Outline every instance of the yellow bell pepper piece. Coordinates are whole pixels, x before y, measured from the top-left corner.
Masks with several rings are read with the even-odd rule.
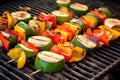
[[[80,31],[81,33],[82,29],[80,27],[67,22],[63,23],[66,24],[71,28],[69,29],[72,29],[76,36]]]
[[[112,32],[112,38],[109,40],[115,40],[116,39],[120,36],[120,32],[119,32],[108,27],[104,25],[99,26],[100,29],[105,29],[111,32]]]
[[[45,22],[40,21],[34,18],[33,17],[33,21],[39,26],[40,32],[39,30],[40,33],[38,34],[42,35],[45,30]]]
[[[7,55],[12,59],[17,59],[15,60],[17,63],[17,68],[20,69],[24,67],[26,60],[26,56],[24,52],[25,51],[23,51],[18,48],[14,48],[10,50],[9,51]]]
[[[59,10],[62,12],[64,12],[69,15],[69,16],[67,20],[68,21],[72,19],[72,16],[68,8],[66,7],[61,7]]]
[[[88,23],[89,21],[89,23],[91,27],[95,27],[96,26],[98,22],[97,19],[92,16],[89,16],[87,15],[82,17],[85,19]]]
[[[82,60],[86,55],[86,51],[83,49],[77,46],[73,48],[72,57],[69,62],[73,62]]]
[[[12,26],[13,22],[13,18],[12,17],[8,11],[6,11],[3,13],[3,17],[6,17],[8,22],[8,29],[10,29],[14,26]]]
[[[60,32],[62,37],[64,37],[65,41],[67,41],[68,35],[68,33],[64,31],[59,29],[55,29],[54,31],[56,32]]]
[[[19,34],[20,32],[20,34],[22,37],[22,39],[26,40],[26,38],[25,34],[26,34],[25,30],[21,28],[17,25],[14,27],[14,31],[17,31]]]
[[[71,48],[75,47],[69,42],[65,42],[64,44],[58,43],[57,47],[58,45],[58,49],[59,48],[64,52],[67,54],[72,54],[73,49]]]

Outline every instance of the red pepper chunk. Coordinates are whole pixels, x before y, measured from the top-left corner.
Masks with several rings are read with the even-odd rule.
[[[51,47],[50,51],[51,51],[64,56],[65,60],[65,62],[69,62],[69,61],[72,57],[72,55],[64,53],[60,48],[59,49],[57,45],[55,45]]]
[[[22,37],[18,32],[11,30],[7,30],[5,31],[13,35],[17,36],[17,42],[21,42],[22,38]]]
[[[97,15],[98,17],[99,15],[99,19],[100,17],[102,24],[104,21],[107,17],[105,14],[99,12],[98,9],[94,9],[93,11],[89,11],[92,13]]]
[[[90,23],[87,21],[82,17],[78,19],[82,20],[85,24],[86,28],[86,30],[90,27]]]
[[[0,40],[1,40],[3,45],[6,51],[7,49],[8,51],[10,44],[10,42],[5,38],[4,37],[0,31]]]
[[[40,20],[47,22],[52,22],[52,28],[56,28],[57,25],[56,20],[56,16],[50,14],[46,14],[42,12],[41,12],[38,17],[39,17]]]
[[[35,46],[35,45],[24,40],[22,40],[21,43],[22,44],[28,48],[29,48],[33,50],[34,50],[35,54],[36,56],[39,50],[39,48]]]
[[[51,38],[54,43],[57,44],[60,42],[60,43],[64,43],[65,39],[64,41],[64,38],[62,38],[60,33],[56,32],[55,32],[52,30],[47,30],[41,35]]]

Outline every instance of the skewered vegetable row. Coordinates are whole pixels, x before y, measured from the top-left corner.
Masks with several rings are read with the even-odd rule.
[[[105,18],[106,20],[106,16],[108,17],[112,16],[109,10],[105,8],[101,8],[90,11],[89,13],[84,16],[83,16],[78,19],[72,19],[71,21],[72,16],[69,11],[68,8],[63,7],[58,10],[57,9],[58,14],[56,14],[56,11],[52,13],[54,15],[42,13],[39,16],[40,21],[34,17],[32,21],[31,19],[28,26],[25,22],[18,22],[14,28],[15,31],[10,30],[10,31],[18,33],[18,35],[14,33],[11,35],[19,36],[20,33],[21,37],[18,37],[16,40],[21,43],[19,43],[15,46],[15,50],[13,47],[13,51],[18,49],[23,51],[26,57],[32,57],[36,55],[37,55],[35,62],[35,68],[38,69],[42,69],[43,72],[57,72],[63,69],[64,65],[64,60],[67,62],[72,62],[82,60],[85,56],[87,51],[88,54],[91,50],[92,50],[97,47],[102,47],[100,46],[104,45],[108,46],[110,40],[113,40],[119,37],[120,35],[119,30],[117,31],[103,25],[101,26],[97,29],[89,28],[90,27],[94,27],[99,24],[104,22]],[[56,20],[57,17],[55,16],[61,17],[59,16],[66,17],[64,16],[63,15],[64,12],[66,16],[67,14],[67,18],[64,20]],[[0,39],[2,39],[1,42],[5,44],[3,34],[1,34]],[[8,56],[13,59],[17,59],[11,56],[11,51],[10,50],[8,53]],[[18,62],[18,67],[19,69],[23,67],[24,65],[19,66],[19,61],[15,60]],[[84,31],[83,32],[85,31],[84,35],[79,35],[80,32]],[[56,66],[61,66],[57,70]],[[57,23],[61,24],[62,25],[57,25],[56,22],[57,21]],[[6,50],[10,49],[5,46]],[[118,22],[119,24],[119,20],[114,20]],[[33,35],[40,35],[38,36],[31,36]],[[48,50],[52,51],[53,52],[45,51]],[[50,30],[44,30],[46,29],[52,29]],[[21,39],[25,39],[23,40],[21,42]],[[43,64],[43,62],[45,63],[47,64]],[[5,33],[5,30],[4,32],[1,33]],[[28,38],[28,41],[24,41],[27,40]],[[7,43],[10,44],[11,42]],[[53,66],[54,67],[49,67],[51,66]],[[89,20],[93,19],[92,20],[92,21]],[[71,20],[70,21],[70,22],[67,21]],[[19,57],[17,57],[17,58],[21,58]],[[118,23],[117,26],[119,25]],[[42,35],[44,36],[39,36]],[[41,51],[43,52],[38,52]],[[51,53],[54,52],[56,53]],[[25,59],[24,62],[26,61]],[[72,44],[71,42],[72,40]],[[53,44],[54,42],[54,46]]]

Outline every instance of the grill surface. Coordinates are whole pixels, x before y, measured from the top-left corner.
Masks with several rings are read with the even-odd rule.
[[[6,62],[10,60],[6,55],[6,51],[0,50],[0,80],[11,80],[9,79],[16,80],[22,80],[20,79],[29,80],[35,80],[33,79],[42,80],[80,80],[78,79],[85,80],[97,80],[101,78],[107,74],[114,68],[118,66],[120,66],[120,38],[118,39],[110,42],[110,46],[108,47],[102,47],[98,49],[96,49],[91,53],[87,55],[85,59],[79,62],[73,63],[66,63],[65,66],[64,70],[60,71],[62,72],[52,74],[42,73],[43,72],[38,73],[33,76],[29,76],[29,74],[35,71],[33,64],[34,63],[33,59],[28,59],[24,68],[20,70],[16,69],[16,63],[14,62],[7,64]],[[7,10],[8,11],[13,12],[11,11],[16,11],[18,10],[18,6],[24,6],[22,7],[28,6],[32,8],[31,14],[34,16],[38,16],[39,13],[42,12],[48,13],[56,9],[54,5],[55,1],[56,0],[14,0],[14,1],[4,4],[3,3],[0,7],[0,14]],[[97,8],[103,6],[107,7],[112,11],[113,15],[113,17],[119,18],[120,20],[120,8],[119,3],[113,2],[109,0],[88,0],[73,0],[73,2],[80,2],[88,5],[90,8],[91,9]]]

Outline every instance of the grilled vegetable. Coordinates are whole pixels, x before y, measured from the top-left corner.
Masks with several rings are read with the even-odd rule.
[[[55,15],[47,14],[46,14],[42,12],[39,14],[39,19],[45,22],[46,22],[46,29],[55,28],[57,27],[56,18],[56,16]]]
[[[5,50],[8,50],[10,45],[10,41],[5,38],[2,33],[1,31],[0,33],[0,39],[2,43]]]
[[[20,23],[16,24],[15,28],[14,26],[14,31],[17,31],[19,34],[20,32],[20,34],[25,41],[28,37],[29,37],[33,35],[33,30],[30,26],[23,22],[18,22]]]
[[[83,4],[77,3],[72,3],[74,4],[70,4],[70,6],[69,6],[71,11],[75,13],[76,14],[78,15],[76,16],[80,16],[85,14],[88,10],[88,6]]]
[[[65,7],[61,7],[59,10],[59,11],[64,12],[69,15],[68,20],[66,21],[68,21],[72,19],[72,15],[69,9],[70,8]]]
[[[85,18],[83,19],[86,20],[88,23],[89,21],[90,27],[95,27],[98,23],[97,19],[95,17],[88,15],[86,15],[81,17]]]
[[[28,38],[28,42],[33,43],[35,46],[39,47],[40,51],[42,51],[46,50],[46,51],[50,50],[51,46],[52,48],[53,43],[51,39],[47,37],[43,36],[33,36]]]
[[[68,21],[69,15],[67,13],[57,10],[53,11],[52,10],[52,14],[56,16],[56,20],[58,24],[62,24],[67,21]]]
[[[110,28],[120,32],[120,20],[118,19],[113,18],[109,18],[105,20],[104,25]]]
[[[78,33],[86,30],[84,22],[81,20],[73,18],[70,22],[71,23],[75,25],[75,26],[79,26],[79,29],[78,27],[79,32]]]
[[[6,31],[3,32],[2,30],[2,35],[9,41],[11,46],[12,46],[16,45],[17,41],[17,36],[11,34]]]
[[[95,48],[96,48],[97,44],[93,41],[82,35],[77,35],[73,38],[72,42],[73,44],[80,47],[84,49],[88,52],[89,52]]]
[[[11,29],[13,26],[12,27],[13,21],[12,23],[13,19],[9,12],[7,11],[6,10],[3,14],[3,18],[6,19],[7,23],[7,29]]]
[[[115,40],[116,39],[120,36],[120,32],[119,32],[108,27],[103,25],[99,26],[100,29],[105,29],[111,32],[112,32],[112,36],[111,40]]]
[[[41,51],[43,52],[39,52],[35,60],[35,64],[34,65],[36,69],[40,69],[44,72],[49,73],[53,73],[61,71],[64,67],[64,56],[51,52],[47,51]]]
[[[24,67],[26,60],[26,56],[23,50],[21,50],[18,48],[14,48],[10,50],[9,51],[7,54],[11,59],[15,59],[15,60],[17,63],[17,68],[20,69]]]
[[[57,0],[55,6],[56,4],[57,9],[58,8],[62,6],[68,7],[71,1],[72,0]]]
[[[31,57],[35,56],[35,54],[34,50],[29,48],[22,44],[19,44],[19,43],[14,47],[17,48],[18,48],[24,51],[27,58],[28,56],[28,58]]]
[[[52,41],[56,44],[60,43],[64,43],[65,41],[64,37],[62,37],[60,32],[56,32],[52,30],[48,30],[44,31],[45,32],[41,35],[48,37],[52,39]]]
[[[70,42],[66,42],[63,44],[60,43],[56,46],[58,46],[58,48],[62,50],[65,54],[70,55],[71,55],[71,59],[67,62],[73,62],[82,60],[85,56],[86,55],[86,51],[83,49],[77,46],[75,46],[71,43]]]
[[[12,12],[11,15],[12,17],[17,19],[17,22],[24,21],[22,22],[28,23],[29,21],[32,17],[30,13],[23,11],[15,11],[17,12]]]
[[[72,54],[66,54],[63,50],[62,52],[62,48],[61,50],[56,44],[52,46],[50,50],[51,51],[64,56],[65,60],[65,62],[69,62],[72,57]]]
[[[110,18],[112,15],[111,11],[107,8],[103,7],[100,7],[98,10],[102,13],[103,13],[108,17],[106,18]]]

